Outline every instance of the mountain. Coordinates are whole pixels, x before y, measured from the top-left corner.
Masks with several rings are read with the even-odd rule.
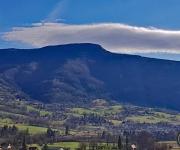
[[[88,44],[74,44],[55,46],[50,46],[38,49],[31,49],[25,50],[21,49],[8,49],[0,50],[0,99],[5,99],[12,100],[17,98],[31,100],[36,100],[48,103],[70,103],[79,105],[84,104],[90,101],[98,98],[102,98],[135,104],[138,105],[169,108],[173,109],[180,110],[180,62],[156,59],[148,58],[137,56],[111,53],[102,48],[100,45]]]

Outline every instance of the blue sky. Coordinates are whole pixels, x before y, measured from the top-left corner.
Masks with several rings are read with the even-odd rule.
[[[14,27],[24,28],[30,28],[36,23],[48,22],[49,23],[63,23],[67,25],[84,25],[104,23],[112,23],[123,24],[134,27],[143,27],[148,29],[151,27],[169,31],[180,31],[180,1],[178,0],[0,0],[0,36],[7,32],[12,32]],[[21,39],[16,39],[9,36],[5,39],[1,37],[0,44],[0,48],[16,47],[21,48],[28,47],[37,47],[31,43],[33,42],[24,41],[22,43]],[[169,55],[166,53],[171,53],[171,51],[165,51],[166,54],[160,54],[164,52],[161,47],[161,51],[150,51],[149,56],[156,57],[160,57],[179,60],[179,52],[177,51],[179,36],[176,40],[176,47],[168,47],[173,50],[173,54]],[[170,40],[175,38],[170,34]],[[103,42],[108,40],[105,40],[104,39],[102,43],[106,46],[107,44]],[[163,43],[167,43],[167,41],[164,42],[165,39],[163,39]],[[112,48],[108,44],[108,48]],[[153,43],[153,46],[158,44]],[[137,53],[136,50],[132,53]],[[63,40],[67,42],[67,39]],[[145,53],[140,51],[139,53]],[[142,36],[147,36],[146,34]],[[148,55],[146,50],[146,55]],[[126,48],[129,50],[129,47]]]
[[[180,29],[180,16],[179,18],[180,10],[180,0],[64,0],[63,6],[61,11],[59,11],[59,15],[57,15],[57,19],[65,19],[65,23],[72,23],[79,24],[101,22],[118,22],[127,24],[131,25],[142,26],[153,26],[161,28],[176,29]],[[58,4],[61,0],[0,0],[0,22],[1,30],[16,26],[24,26],[44,20]]]

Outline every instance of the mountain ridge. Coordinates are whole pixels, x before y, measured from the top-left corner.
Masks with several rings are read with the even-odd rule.
[[[132,57],[130,56],[135,57],[133,56],[137,57],[150,59],[154,60],[158,60],[174,62],[180,62],[180,61],[176,60],[172,60],[160,58],[156,58],[144,56],[136,54],[128,54],[115,52],[107,50],[105,48],[98,44],[90,43],[72,43],[68,44],[56,45],[51,45],[38,48],[10,48],[2,49],[1,47],[0,52],[3,51],[15,52],[16,51],[27,51],[25,52],[32,51],[37,51],[51,48],[58,47],[74,46],[82,45],[82,46],[84,45],[85,46],[89,45],[87,46],[92,46],[98,48],[98,47],[102,50],[107,52],[108,53],[118,55],[120,55],[127,56]]]

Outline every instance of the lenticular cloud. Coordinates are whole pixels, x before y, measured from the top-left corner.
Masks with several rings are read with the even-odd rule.
[[[180,53],[180,31],[164,30],[150,27],[150,28],[131,26],[123,24],[111,23],[92,24],[82,25],[73,25],[58,23],[37,23],[30,27],[17,27],[12,29],[12,31],[3,34],[2,38],[7,41],[14,41],[22,43],[29,44],[35,47],[41,47],[49,45],[54,45],[74,43],[93,43],[102,45],[105,48],[113,52],[122,53],[146,53],[155,52]]]

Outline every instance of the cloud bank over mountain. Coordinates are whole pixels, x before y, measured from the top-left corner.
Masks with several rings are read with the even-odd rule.
[[[33,25],[30,27],[15,27],[10,31],[3,34],[2,39],[6,41],[18,42],[30,45],[34,47],[41,47],[49,45],[55,45],[73,43],[94,43],[102,45],[105,48],[113,52],[120,53],[127,53],[131,54],[136,53],[169,53],[180,54],[180,31],[167,30],[150,27],[149,28],[132,26],[118,23],[106,23],[94,24],[78,25],[58,23],[38,23]]]

